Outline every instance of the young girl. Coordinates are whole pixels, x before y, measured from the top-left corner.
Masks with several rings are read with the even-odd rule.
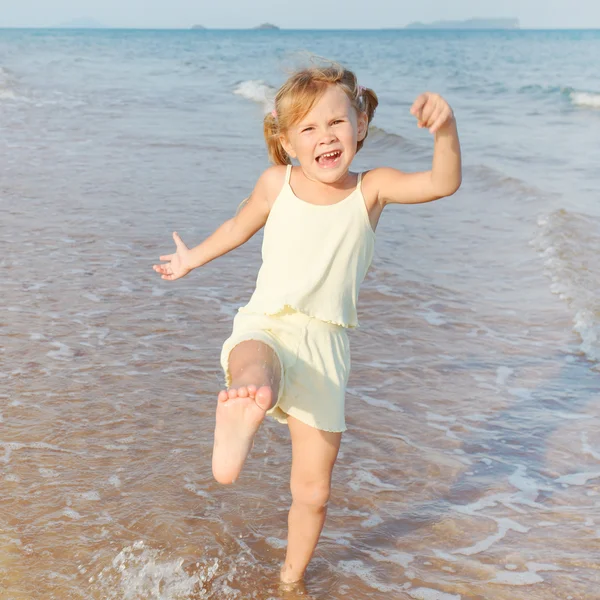
[[[351,365],[347,329],[358,326],[356,308],[358,292],[373,257],[376,226],[386,204],[428,202],[453,194],[461,184],[461,156],[453,111],[441,96],[430,93],[421,94],[410,108],[419,125],[435,135],[433,163],[431,171],[410,174],[391,168],[377,168],[358,175],[350,171],[351,163],[364,142],[379,99],[372,90],[358,85],[354,73],[339,66],[305,68],[289,78],[276,95],[275,110],[264,118],[264,132],[270,159],[276,164],[264,171],[243,208],[197,247],[189,250],[175,232],[176,253],[159,258],[166,263],[153,267],[165,280],[174,280],[243,244],[264,226],[263,261],[250,303],[239,309],[221,355],[227,389],[218,395],[212,466],[216,480],[224,484],[233,483],[239,475],[260,424],[267,413],[289,427],[292,444],[291,488],[292,500],[288,521],[288,547],[280,578],[285,583],[300,581],[312,556],[325,521],[332,472],[345,426],[344,395]]]

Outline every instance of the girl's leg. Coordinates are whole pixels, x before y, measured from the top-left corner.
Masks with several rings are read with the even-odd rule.
[[[291,491],[293,500],[288,519],[288,544],[285,562],[281,570],[281,581],[288,583],[298,581],[302,578],[315,549],[324,524],[330,492],[332,471],[338,454],[342,434],[318,430],[288,416],[288,424],[292,441]]]
[[[213,474],[216,480],[224,484],[232,483],[237,479],[252,445],[253,438],[265,416],[266,411],[270,409],[277,397],[281,378],[281,367],[277,355],[266,343],[250,340],[239,343],[231,352],[229,358],[229,370],[231,377],[231,386],[228,390],[219,392],[218,400],[212,464]]]

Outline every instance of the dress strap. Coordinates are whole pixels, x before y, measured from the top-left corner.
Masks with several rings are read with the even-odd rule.
[[[291,164],[288,164],[286,171],[285,183],[289,185],[290,181],[291,172],[292,166]]]
[[[361,189],[362,175],[363,175],[361,171],[358,176],[357,185],[356,189],[359,190]]]

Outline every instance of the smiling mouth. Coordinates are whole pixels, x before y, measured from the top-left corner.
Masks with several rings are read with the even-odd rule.
[[[337,165],[342,154],[342,151],[338,150],[326,153],[325,153],[317,157],[316,160],[319,165],[324,168],[330,168]]]

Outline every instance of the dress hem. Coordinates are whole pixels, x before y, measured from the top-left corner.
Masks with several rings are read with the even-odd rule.
[[[304,315],[315,318],[325,323],[347,329],[358,329],[360,326],[358,321],[352,324],[344,323],[325,318],[313,312],[308,311],[286,302],[281,305],[277,310],[269,311],[264,310],[260,311],[254,310],[247,305],[239,308],[237,311],[249,314],[258,314],[268,316],[278,316],[287,309],[304,314]]]

